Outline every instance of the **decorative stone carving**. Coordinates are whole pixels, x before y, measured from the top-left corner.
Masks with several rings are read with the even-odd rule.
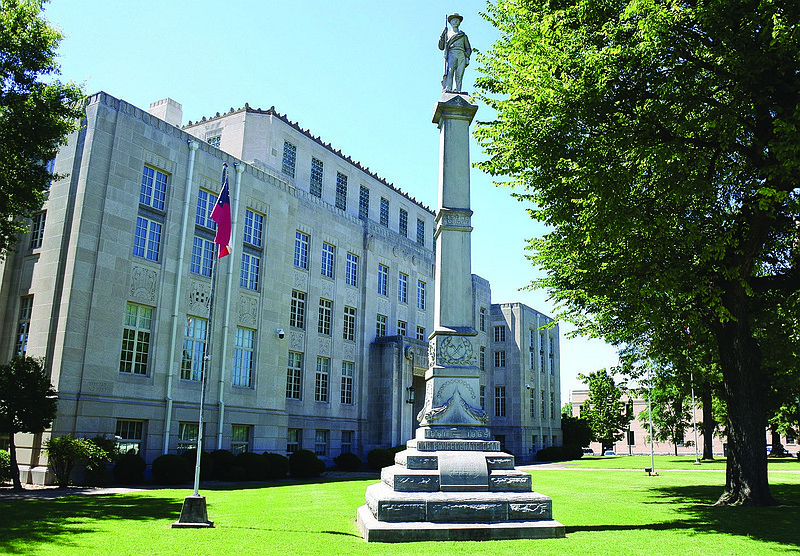
[[[345,343],[342,350],[344,360],[349,361],[355,361],[355,346],[349,343]]]
[[[323,280],[321,284],[321,294],[323,298],[330,299],[334,299],[334,283],[327,280]]]
[[[320,338],[318,348],[319,354],[325,356],[330,357],[331,353],[332,343],[330,338]]]
[[[300,332],[292,331],[290,334],[290,346],[293,350],[302,351],[304,347],[304,334]]]
[[[196,313],[201,310],[208,311],[211,298],[210,284],[194,281],[190,285],[188,294],[189,300],[189,307],[191,311]]]
[[[252,297],[241,295],[239,299],[239,321],[244,324],[255,325],[258,321],[257,317],[258,311],[258,300]]]
[[[293,279],[294,288],[303,291],[307,291],[308,276],[306,272],[296,271],[294,273],[294,281]]]
[[[430,366],[470,366],[475,364],[475,352],[471,338],[464,336],[440,336],[433,339],[429,344],[429,358]]]
[[[156,302],[156,285],[158,282],[158,275],[156,271],[151,269],[139,266],[134,266],[131,273],[130,296],[136,298],[152,302]]]

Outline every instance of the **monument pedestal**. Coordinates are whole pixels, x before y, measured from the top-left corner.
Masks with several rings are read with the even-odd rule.
[[[366,492],[366,504],[358,509],[357,522],[365,540],[373,542],[397,542],[443,540],[493,540],[530,538],[556,538],[565,536],[565,526],[552,519],[552,502],[549,497],[531,490],[531,475],[514,469],[514,456],[500,451],[499,442],[490,440],[466,440],[462,437],[476,431],[452,429],[455,439],[426,438],[431,435],[441,437],[441,430],[421,428],[417,430],[417,438],[408,442],[408,448],[396,455],[395,465],[383,469],[380,483],[369,486]]]

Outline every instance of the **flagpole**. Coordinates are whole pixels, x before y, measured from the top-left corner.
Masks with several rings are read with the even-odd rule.
[[[194,494],[185,498],[180,517],[178,521],[172,524],[172,528],[187,528],[214,527],[214,522],[208,519],[205,498],[199,495],[199,484],[202,448],[206,380],[209,370],[212,353],[213,329],[213,308],[218,266],[212,257],[210,264],[211,278],[211,288],[208,307],[208,316],[204,337],[204,349],[201,367],[201,374],[200,379],[201,387],[194,482]],[[227,164],[223,163],[222,186],[216,203],[210,214],[210,219],[216,223],[217,232],[213,242],[218,245],[217,260],[231,253],[231,211],[227,172]]]

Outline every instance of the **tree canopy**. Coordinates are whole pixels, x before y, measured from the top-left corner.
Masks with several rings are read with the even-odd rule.
[[[593,436],[593,440],[601,442],[603,454],[606,450],[612,450],[616,441],[622,440],[631,418],[626,407],[626,403],[622,401],[623,392],[621,388],[615,384],[613,377],[609,375],[605,368],[579,377],[589,388],[589,397],[581,408],[581,416],[588,424]]]
[[[40,209],[45,198],[52,176],[45,163],[53,159],[69,133],[76,129],[80,116],[81,89],[73,84],[64,84],[54,78],[59,72],[56,56],[56,49],[62,37],[59,31],[48,24],[42,13],[43,0],[3,0],[0,4],[0,255],[6,253],[21,232],[26,231],[24,219]]]
[[[14,434],[21,432],[34,433],[41,433],[50,426],[56,415],[57,407],[57,394],[40,359],[29,357],[16,357],[7,364],[0,366],[0,431],[9,433],[10,445],[11,472],[15,490],[21,489],[14,438]]]
[[[500,30],[501,37],[480,59],[482,76],[476,82],[481,98],[497,112],[496,120],[479,124],[476,135],[490,158],[479,166],[515,189],[514,196],[531,203],[530,215],[551,227],[546,236],[530,240],[531,261],[547,272],[534,286],[547,288],[559,306],[560,317],[576,323],[578,332],[593,335],[620,346],[636,345],[644,358],[673,359],[685,343],[682,335],[688,325],[721,371],[727,404],[729,452],[726,487],[719,504],[765,505],[774,503],[767,482],[765,444],[767,394],[775,369],[761,347],[766,337],[782,346],[781,361],[797,380],[798,334],[792,326],[800,312],[798,231],[800,206],[800,3],[781,0],[526,0],[497,0],[485,16]]]

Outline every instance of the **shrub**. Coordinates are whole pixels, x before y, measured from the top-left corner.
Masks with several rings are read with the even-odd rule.
[[[267,480],[270,475],[270,462],[263,455],[251,452],[243,452],[236,455],[234,465],[243,468],[245,472],[245,480],[252,481],[260,481]]]
[[[564,451],[562,447],[558,446],[552,446],[540,450],[537,452],[536,457],[537,461],[561,461],[565,459],[564,455]]]
[[[381,448],[376,448],[367,453],[367,461],[370,468],[376,470],[393,465],[394,463],[395,452],[391,449]]]
[[[231,469],[235,464],[235,455],[230,451],[222,449],[212,451],[209,455],[213,463],[212,473],[211,477],[215,480],[230,480],[228,477]]]
[[[200,479],[204,481],[211,480],[213,476],[214,461],[208,452],[202,450],[201,454],[200,469]],[[196,466],[197,451],[195,447],[182,453],[181,456],[187,460],[194,473]]]
[[[289,458],[281,454],[265,452],[263,455],[267,458],[270,463],[270,479],[284,479],[289,471]]]
[[[0,484],[11,480],[12,479],[10,463],[10,455],[8,451],[4,450],[0,450]]]
[[[349,452],[345,452],[332,459],[340,470],[347,472],[357,471],[361,469],[363,462],[357,455]]]
[[[121,484],[140,484],[143,480],[143,474],[146,468],[146,463],[143,457],[134,453],[128,453],[119,457],[113,468],[114,481]]]
[[[45,446],[49,464],[55,475],[59,488],[65,488],[69,484],[71,473],[76,463],[83,460],[98,461],[108,461],[108,453],[87,438],[74,438],[69,435],[50,439]]]
[[[179,455],[173,454],[167,454],[157,457],[152,464],[152,474],[153,480],[156,484],[165,485],[175,485],[184,484],[190,482],[192,478],[192,468],[187,459]]]
[[[564,458],[568,460],[572,460],[579,459],[583,457],[583,451],[581,447],[576,445],[564,445],[563,450]]]
[[[90,486],[104,486],[111,483],[111,474],[108,468],[108,463],[117,459],[119,455],[116,439],[98,436],[88,439],[88,451],[86,457],[87,461],[82,484]]]
[[[314,452],[307,450],[298,450],[289,455],[289,472],[292,477],[297,478],[311,478],[318,477],[323,469],[324,471],[324,462],[321,462]],[[322,470],[320,468],[320,463],[322,463]]]

